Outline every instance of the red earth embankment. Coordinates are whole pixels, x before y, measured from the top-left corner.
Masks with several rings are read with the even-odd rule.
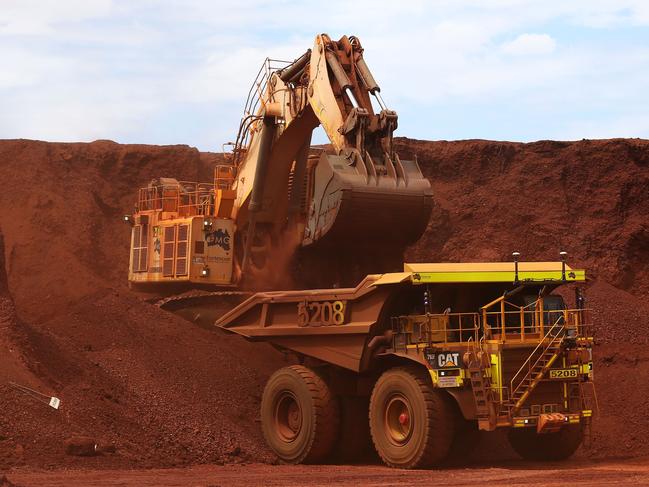
[[[0,142],[0,227],[5,239],[6,281],[0,272],[0,347],[0,467],[24,463],[37,466],[72,465],[95,466],[168,465],[209,462],[273,461],[263,443],[256,420],[259,397],[265,378],[284,362],[271,348],[200,329],[139,299],[126,288],[129,230],[119,217],[131,211],[136,189],[157,176],[209,180],[211,167],[221,155],[204,154],[185,146],[121,145],[106,141],[89,144],[60,144],[21,140]],[[516,249],[528,260],[556,259],[560,249],[568,251],[570,264],[586,267],[593,280],[588,300],[598,327],[596,376],[602,413],[595,423],[589,454],[604,456],[648,455],[649,451],[645,376],[649,371],[648,336],[649,310],[645,300],[649,292],[649,141],[637,140],[517,143],[478,141],[432,142],[397,139],[402,157],[415,155],[433,185],[437,205],[426,234],[407,254],[408,261],[454,261],[507,260]],[[91,458],[65,457],[62,442],[73,435],[89,436],[106,445],[116,445],[117,453]],[[62,398],[64,406],[56,412],[7,386],[9,379]]]

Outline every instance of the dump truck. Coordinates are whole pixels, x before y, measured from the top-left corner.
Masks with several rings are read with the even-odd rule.
[[[282,461],[290,463],[315,463],[327,460],[335,450],[361,448],[362,441],[371,442],[385,465],[401,468],[431,467],[465,455],[475,443],[478,433],[505,429],[513,450],[529,460],[562,460],[572,455],[582,442],[597,404],[593,379],[593,329],[580,285],[586,280],[585,271],[568,266],[564,258],[557,262],[443,263],[405,264],[403,272],[369,275],[354,288],[256,293],[216,321],[218,327],[252,341],[266,342],[295,357],[295,364],[276,371],[266,383],[261,403],[261,425],[266,442]],[[574,305],[567,306],[568,287],[575,287]]]
[[[430,183],[423,175],[416,160],[401,158],[394,148],[393,133],[397,128],[398,114],[385,105],[380,88],[365,61],[360,40],[354,36],[344,36],[337,41],[323,34],[316,36],[313,47],[292,62],[266,59],[249,91],[228,163],[215,165],[213,182],[187,182],[169,177],[158,177],[139,190],[134,212],[123,218],[132,225],[128,281],[135,287],[168,287],[172,285],[235,287],[250,273],[267,268],[267,263],[286,250],[315,249],[323,254],[331,252],[362,257],[372,253],[383,255],[402,255],[405,247],[418,239],[427,226],[431,212],[433,195]],[[312,132],[321,125],[331,144],[327,150],[311,150]]]

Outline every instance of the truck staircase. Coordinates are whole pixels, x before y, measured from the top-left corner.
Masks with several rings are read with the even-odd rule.
[[[470,356],[468,368],[470,381],[474,399],[479,429],[488,431],[492,431],[496,429],[496,415],[494,403],[492,395],[493,394],[489,372],[485,365],[483,357],[485,356],[481,346],[477,346],[469,351]]]
[[[543,379],[550,368],[558,357],[562,346],[564,335],[564,325],[559,319],[548,331],[544,338],[532,352],[511,380],[510,396],[507,405],[511,410],[512,416],[517,413],[534,390]]]

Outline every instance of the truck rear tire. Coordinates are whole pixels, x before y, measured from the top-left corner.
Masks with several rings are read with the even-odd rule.
[[[296,365],[279,369],[268,380],[263,393],[261,405],[261,421],[263,434],[268,445],[281,460],[287,463],[316,463],[325,460],[332,450],[339,431],[339,407],[337,399],[332,393],[324,379],[315,371],[303,366]]]
[[[418,468],[434,466],[444,461],[448,455],[454,437],[454,418],[452,409],[442,392],[434,390],[425,372],[410,367],[400,367],[385,371],[375,384],[370,401],[370,431],[377,453],[388,466],[399,468]]]
[[[583,437],[583,428],[579,425],[569,425],[556,432],[552,433],[538,434],[535,429],[525,428],[511,428],[508,434],[508,440],[514,451],[524,459],[536,461],[555,461],[564,460],[572,456],[582,443]]]

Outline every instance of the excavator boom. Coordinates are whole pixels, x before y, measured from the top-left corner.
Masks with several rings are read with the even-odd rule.
[[[314,47],[290,64],[267,74],[264,89],[260,94],[256,118],[250,125],[248,146],[234,148],[239,171],[235,217],[239,228],[246,228],[246,249],[261,240],[258,234],[275,235],[287,231],[304,247],[318,245],[341,247],[389,245],[398,250],[417,240],[427,225],[432,205],[432,188],[415,161],[401,160],[393,146],[393,133],[397,126],[397,113],[386,108],[377,84],[363,57],[363,49],[358,38],[345,36],[334,42],[325,33],[316,37]],[[322,151],[318,158],[308,158],[312,132],[321,124],[331,143],[332,149]],[[372,98],[379,107],[378,114],[374,109]]]

